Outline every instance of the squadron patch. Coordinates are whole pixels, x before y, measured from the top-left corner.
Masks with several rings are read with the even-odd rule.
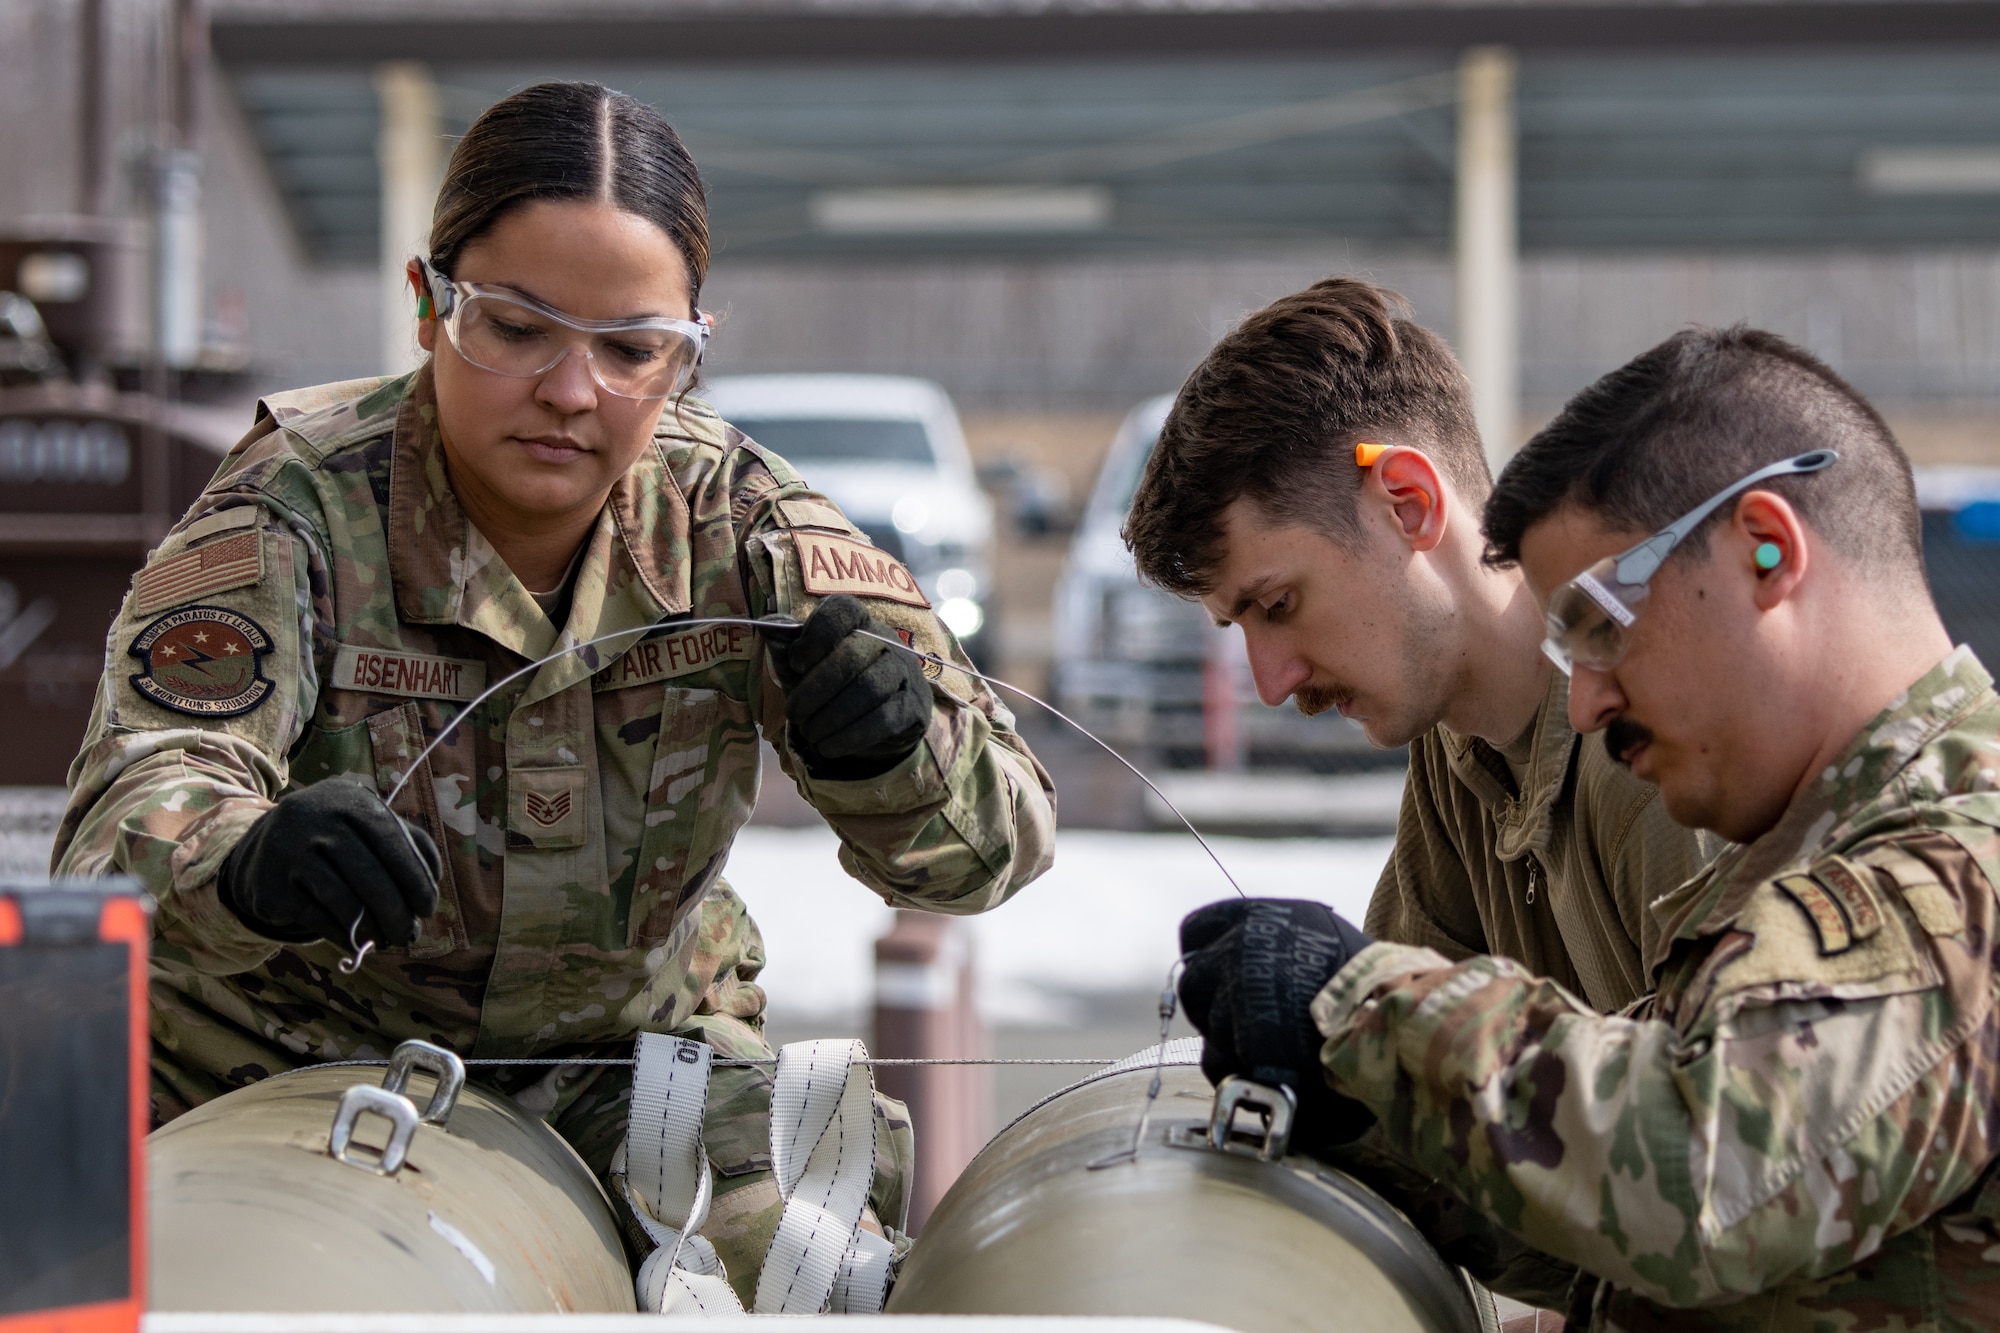
[[[931,605],[910,572],[898,561],[865,542],[841,536],[795,529],[793,535],[805,590],[816,597],[842,593],[865,597],[875,597],[927,609]]]
[[[134,640],[127,653],[140,659],[141,669],[129,678],[135,690],[154,702],[173,711],[203,717],[231,717],[255,709],[270,695],[274,684],[261,674],[261,657],[272,649],[271,640],[259,624],[240,614],[220,607],[196,606],[169,613],[153,621]]]

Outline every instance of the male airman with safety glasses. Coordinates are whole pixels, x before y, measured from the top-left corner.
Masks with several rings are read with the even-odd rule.
[[[1623,1017],[1602,1017],[1516,963],[1373,942],[1319,905],[1269,900],[1215,904],[1185,921],[1183,995],[1213,1076],[1293,1070],[1347,1132],[1373,1121],[1384,1144],[1525,1242],[1595,1279],[1572,1318],[1595,1329],[1675,1329],[2000,1328],[2000,980],[1995,979],[2000,869],[2000,695],[1969,648],[1953,648],[1928,595],[1911,469],[1879,415],[1827,367],[1772,334],[1692,329],[1587,388],[1507,466],[1485,508],[1489,563],[1519,567],[1546,619],[1545,653],[1570,671],[1570,717],[1617,761],[1657,783],[1673,817],[1738,843],[1687,883],[1658,885],[1654,994]]]

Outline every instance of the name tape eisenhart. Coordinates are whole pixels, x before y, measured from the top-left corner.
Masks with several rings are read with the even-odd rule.
[[[486,666],[481,662],[394,650],[342,645],[336,657],[332,675],[333,687],[378,694],[469,701],[485,686]]]

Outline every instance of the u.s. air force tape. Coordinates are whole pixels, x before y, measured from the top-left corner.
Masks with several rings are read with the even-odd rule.
[[[756,633],[746,625],[716,625],[657,635],[637,644],[593,676],[593,691],[613,690],[653,683],[695,673],[725,662],[750,660],[756,647]]]

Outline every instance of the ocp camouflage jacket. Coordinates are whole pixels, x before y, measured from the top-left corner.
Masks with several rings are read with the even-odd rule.
[[[1592,1327],[1618,1329],[1957,1331],[2000,1328],[2000,1013],[1996,1013],[1996,919],[2000,917],[2000,697],[1971,651],[1960,647],[1873,720],[1763,837],[1724,856],[1654,904],[1663,940],[1654,996],[1630,1018],[1599,1016],[1561,988],[1507,961],[1483,956],[1452,965],[1432,951],[1378,943],[1356,957],[1323,990],[1313,1006],[1331,1084],[1373,1108],[1391,1145],[1531,1245],[1600,1277]]]
[[[567,625],[553,625],[458,505],[445,474],[427,373],[279,395],[139,576],[111,631],[104,678],[56,848],[61,873],[132,873],[158,898],[153,983],[156,1114],[163,1118],[252,1079],[304,1062],[380,1054],[413,1036],[477,1057],[617,1052],[638,1030],[672,1030],[730,976],[708,944],[746,937],[740,923],[701,920],[704,900],[741,915],[720,874],[758,793],[761,732],[803,794],[841,835],[840,864],[891,904],[965,914],[999,905],[1051,862],[1053,786],[1013,730],[1011,714],[973,678],[943,668],[924,744],[877,780],[815,781],[785,745],[782,698],[756,631],[676,620],[808,614],[819,592],[855,591],[915,646],[964,661],[907,576],[789,468],[693,400],[666,409],[653,445],[614,490],[581,556]],[[283,947],[246,929],[217,897],[216,871],[244,831],[286,790],[341,774],[358,774],[386,794],[408,774],[395,809],[428,829],[445,854],[439,907],[410,947],[380,950],[352,977],[334,970],[344,950],[326,942]],[[409,773],[420,754],[481,690],[558,648],[623,629],[632,636],[555,658],[504,687]]]

